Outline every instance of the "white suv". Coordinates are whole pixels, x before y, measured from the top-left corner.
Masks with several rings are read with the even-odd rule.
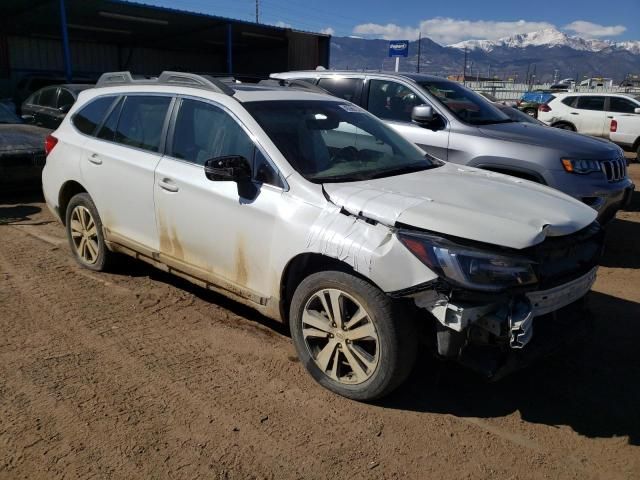
[[[622,93],[618,94],[592,93],[554,93],[554,98],[547,103],[539,106],[538,113],[538,119],[551,126],[565,129],[588,135],[600,137],[609,138],[611,120],[617,115],[623,114],[640,115],[640,100],[636,97]]]
[[[574,333],[575,326],[564,327],[594,280],[603,237],[593,209],[555,190],[517,178],[440,162],[422,152],[369,113],[342,99],[289,87],[225,84],[208,77],[166,71],[154,80],[134,80],[127,71],[104,74],[94,89],[83,92],[67,117],[47,141],[48,155],[42,182],[47,203],[65,225],[73,255],[82,267],[105,270],[116,252],[127,254],[256,308],[268,317],[289,323],[293,341],[303,365],[320,384],[346,397],[368,401],[386,394],[401,383],[412,369],[420,331],[442,357],[455,358],[495,377],[541,346],[549,346],[545,333],[548,328]]]

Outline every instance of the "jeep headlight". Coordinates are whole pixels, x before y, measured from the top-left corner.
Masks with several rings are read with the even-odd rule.
[[[404,231],[399,231],[398,236],[401,242],[420,260],[435,272],[453,284],[470,289],[495,292],[513,287],[524,286],[536,283],[537,279],[533,267],[533,262],[524,258],[485,251],[456,244],[448,240],[430,235]]]
[[[571,173],[582,174],[586,174],[598,172],[601,172],[601,165],[599,161],[595,160],[571,159],[563,158],[561,161],[564,168],[567,172]]]

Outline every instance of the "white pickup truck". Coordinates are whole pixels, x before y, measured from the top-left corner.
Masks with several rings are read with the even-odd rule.
[[[635,114],[618,114],[611,120],[610,129],[610,140],[626,150],[630,150],[637,153],[637,161],[640,161],[640,115],[640,111]]]

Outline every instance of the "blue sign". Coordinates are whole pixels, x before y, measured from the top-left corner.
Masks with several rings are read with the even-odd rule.
[[[407,40],[398,40],[394,41],[389,41],[389,57],[408,57],[409,41]]]

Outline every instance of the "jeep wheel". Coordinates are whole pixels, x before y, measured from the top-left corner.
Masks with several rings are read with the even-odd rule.
[[[537,110],[532,108],[528,108],[530,109],[525,109],[524,112],[525,113],[530,116],[536,118],[537,118]]]
[[[413,330],[413,319],[401,314],[400,308],[384,293],[364,280],[344,272],[330,271],[313,274],[303,280],[294,293],[290,311],[290,324],[293,341],[300,360],[315,380],[326,388],[345,397],[364,401],[376,399],[389,393],[404,381],[410,372],[415,360],[417,342]]]
[[[66,229],[69,242],[75,260],[82,266],[91,270],[100,271],[104,270],[110,261],[113,254],[106,247],[102,230],[102,223],[91,197],[86,193],[81,193],[74,196],[69,202],[66,213]]]

